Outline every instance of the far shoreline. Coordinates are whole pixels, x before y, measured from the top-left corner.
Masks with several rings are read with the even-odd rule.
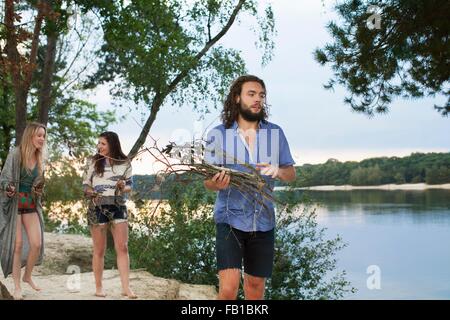
[[[431,185],[424,183],[417,183],[415,184],[391,184],[368,186],[339,185],[341,186],[333,185],[314,186],[306,187],[301,187],[293,188],[293,190],[302,190],[325,191],[340,191],[363,190],[410,190],[423,191],[429,189],[443,189],[450,190],[450,183],[445,184],[441,184]],[[289,187],[281,186],[279,187],[275,187],[274,191],[284,191]]]

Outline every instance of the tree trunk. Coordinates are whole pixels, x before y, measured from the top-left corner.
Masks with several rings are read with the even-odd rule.
[[[14,105],[12,88],[5,82],[1,84],[2,100],[0,104],[1,111],[0,112],[1,118],[0,123],[0,136],[1,136],[0,140],[2,144],[0,147],[0,162],[2,165],[4,164],[11,145],[11,141],[13,140],[14,124],[14,116],[13,118],[14,110]]]
[[[35,21],[34,31],[33,31],[29,61],[25,61],[25,57],[21,56],[18,50],[18,37],[14,23],[16,16],[14,5],[15,0],[6,0],[5,5],[5,13],[4,24],[6,27],[6,49],[8,62],[15,95],[16,117],[16,146],[20,143],[21,138],[26,125],[27,115],[27,98],[31,83],[33,73],[36,67],[36,61],[39,41],[39,37],[42,25],[44,14],[44,7],[39,0],[37,4],[38,12]]]
[[[152,105],[150,115],[141,131],[140,135],[128,155],[130,159],[134,158],[139,151],[139,150],[145,142],[151,127],[156,118],[156,116],[164,99],[160,99],[158,95],[154,98]]]
[[[27,114],[27,110],[26,108],[28,91],[23,90],[22,88],[15,89],[15,104],[16,110],[15,114],[16,134],[16,139],[15,144],[17,147],[20,143],[24,130],[26,126]]]
[[[57,33],[53,32],[47,36],[47,43],[46,54],[44,63],[42,81],[42,85],[40,94],[38,102],[39,118],[39,122],[46,126],[48,122],[48,118],[49,114],[50,106],[52,102],[52,83],[54,72],[54,68],[56,56]]]
[[[2,165],[6,162],[6,158],[11,145],[12,137],[12,132],[14,128],[15,127],[11,126],[3,125],[1,129],[1,134],[4,136],[3,141],[3,146],[1,147],[3,150],[0,154],[0,162]]]

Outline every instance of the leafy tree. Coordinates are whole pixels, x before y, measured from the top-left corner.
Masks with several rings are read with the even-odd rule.
[[[322,65],[329,64],[335,73],[325,88],[331,89],[337,84],[344,86],[350,94],[344,100],[353,110],[370,115],[387,112],[390,103],[395,97],[410,98],[421,98],[427,96],[443,95],[449,97],[450,60],[449,23],[450,2],[445,0],[347,0],[338,1],[335,8],[339,16],[339,21],[329,23],[327,27],[334,41],[315,51],[315,59]],[[433,107],[446,117],[450,110],[450,97],[444,105]]]
[[[450,171],[449,167],[439,167],[435,166],[426,170],[426,183],[431,184],[437,184],[448,183],[450,180]]]
[[[8,82],[14,94],[16,145],[20,141],[27,119],[27,104],[37,64],[38,54],[39,49],[42,44],[41,37],[43,33],[47,35],[47,47],[45,59],[44,75],[42,79],[42,88],[39,100],[39,121],[47,124],[48,111],[52,85],[53,67],[55,58],[57,35],[59,29],[64,28],[67,17],[66,10],[61,9],[61,1],[26,1],[18,3],[13,0],[5,0],[5,10],[3,27],[1,31],[1,39],[5,46],[0,48],[0,71],[3,79]],[[28,23],[22,23],[25,11],[35,18],[33,27],[28,27]]]
[[[95,10],[100,17],[104,38],[104,44],[100,51],[103,60],[99,65],[98,71],[86,85],[102,83],[109,83],[113,84],[112,94],[123,100],[130,100],[144,105],[149,115],[129,155],[133,157],[144,143],[160,109],[165,104],[181,105],[185,104],[192,105],[194,110],[208,112],[207,104],[217,105],[222,99],[232,80],[245,72],[245,64],[238,50],[224,47],[219,42],[233,25],[244,19],[257,25],[252,27],[259,35],[257,46],[263,49],[263,64],[270,60],[273,50],[274,20],[271,6],[267,5],[260,15],[259,8],[263,6],[259,1],[249,0],[224,1],[212,0],[181,1],[135,0],[125,6],[122,1],[89,1],[84,2],[86,10]]]
[[[367,183],[370,185],[378,185],[381,183],[382,177],[382,173],[378,165],[376,165],[367,169],[366,168],[367,174]]]
[[[43,34],[48,34],[47,42],[38,42],[36,52],[35,63],[30,64],[26,53],[19,56],[21,64],[13,63],[19,68],[31,69],[33,73],[30,84],[27,88],[27,107],[25,111],[25,118],[17,116],[17,93],[14,89],[13,75],[10,66],[12,62],[5,52],[0,52],[0,131],[0,162],[4,161],[14,139],[25,124],[27,120],[36,120],[48,124],[49,141],[51,144],[50,151],[59,155],[68,149],[76,156],[84,155],[94,144],[96,135],[117,120],[113,111],[99,112],[95,105],[80,98],[80,83],[85,75],[87,67],[96,59],[95,51],[86,48],[88,44],[95,27],[89,15],[85,15],[78,19],[76,24],[69,28],[68,21],[69,14],[67,9],[61,9],[62,3],[58,2],[52,2],[52,12],[48,13],[52,18],[44,19]],[[34,4],[26,2],[22,5],[14,6],[10,8],[20,20],[20,15],[33,14]],[[4,48],[12,45],[6,38],[6,26],[0,25],[1,34],[6,44]],[[22,26],[15,26],[14,32],[24,32],[28,31]],[[65,5],[71,5],[72,1],[67,1]],[[53,43],[55,37],[57,37],[57,42]],[[26,41],[27,37],[21,40]]]
[[[351,171],[350,178],[350,183],[353,185],[366,185],[367,183],[367,173],[365,169],[360,167],[357,168]]]
[[[13,138],[15,125],[14,114],[14,109],[13,94],[12,89],[10,85],[3,75],[0,71],[0,163],[2,163],[6,158],[11,142]]]
[[[397,172],[394,177],[395,181],[395,183],[400,184],[402,184],[406,182],[406,181],[403,174],[399,172]],[[420,177],[419,179],[415,179],[415,180],[416,181],[420,182]],[[414,179],[413,179],[412,183],[418,183],[416,182],[414,182]]]

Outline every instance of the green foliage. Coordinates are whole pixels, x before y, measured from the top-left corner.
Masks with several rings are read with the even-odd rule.
[[[79,171],[77,171],[74,165],[74,161],[60,157],[57,161],[55,156],[53,156],[48,165],[46,172],[46,184],[44,197],[44,201],[50,204],[59,201],[63,202],[76,201],[82,199],[82,178]]]
[[[49,109],[48,130],[48,140],[50,144],[50,150],[53,155],[60,155],[69,150],[73,156],[82,157],[94,146],[97,135],[103,131],[111,124],[117,121],[114,110],[103,112],[98,111],[97,106],[79,97],[86,93],[79,84],[82,79],[83,69],[76,71],[74,76],[70,70],[74,64],[86,64],[85,69],[91,61],[84,61],[80,56],[87,55],[86,51],[76,53],[72,52],[76,46],[82,47],[82,43],[87,36],[87,32],[92,29],[92,22],[86,17],[81,17],[79,24],[83,24],[79,30],[71,31],[78,34],[75,40],[68,35],[67,22],[69,15],[68,10],[60,8],[61,2],[54,4],[60,19],[53,21],[47,20],[43,32],[58,32],[58,50],[54,70],[54,76],[52,82],[52,103]],[[15,133],[15,121],[14,94],[10,79],[0,69],[0,163],[5,160],[8,152],[13,145]],[[27,112],[27,121],[34,121],[38,120],[38,99],[42,85],[41,81],[43,74],[46,46],[42,45],[38,47],[37,64],[30,90]],[[29,13],[25,10],[31,10],[27,4],[22,11],[17,7],[17,12],[23,15]],[[88,57],[96,60],[96,55]],[[68,0],[67,5],[74,4]],[[1,69],[4,64],[0,64]]]
[[[129,245],[132,268],[145,268],[155,275],[167,278],[174,278],[183,282],[201,284],[215,284],[216,280],[214,224],[211,218],[212,204],[214,200],[214,193],[205,192],[202,182],[198,181],[189,185],[175,184],[171,186],[169,203],[170,209],[161,211],[161,214],[150,217],[136,230],[130,234]]]
[[[406,181],[404,175],[402,173],[398,172],[399,173],[396,173],[394,177],[396,185],[397,184],[402,184],[406,183]],[[417,177],[416,175],[411,181],[411,183],[416,183],[420,182],[420,180],[414,178],[418,178]]]
[[[43,198],[45,225],[47,231],[90,235],[86,217],[87,207],[83,195],[81,170],[83,163],[75,159],[63,156],[58,151],[59,149],[57,145],[50,154],[50,158],[47,164],[46,171],[46,183]]]
[[[92,151],[96,144],[96,140],[99,134],[107,129],[107,127],[116,121],[115,112],[111,111],[102,112],[98,111],[96,105],[72,96],[67,96],[60,95],[56,100],[55,104],[49,115],[49,123],[48,130],[52,148],[52,152],[61,155],[67,148],[71,153],[71,155],[79,158],[84,156]]]
[[[346,0],[338,1],[335,8],[339,16],[338,22],[330,22],[327,28],[334,41],[315,51],[315,59],[322,65],[329,64],[335,75],[324,88],[331,89],[337,84],[344,86],[350,94],[344,101],[354,110],[370,115],[387,112],[389,104],[397,97],[412,98],[440,95],[449,97],[450,91],[449,87],[450,69],[448,65],[450,57],[450,43],[448,39],[450,2],[441,0],[382,0]],[[443,106],[433,106],[446,117],[450,111],[450,97]],[[380,20],[380,28],[376,28],[377,13]],[[369,10],[371,5],[379,10]]]
[[[92,62],[87,59],[98,59],[97,55],[86,49],[73,53],[74,47],[82,47],[87,44],[88,33],[94,31],[94,24],[88,16],[80,18],[79,30],[71,31],[78,34],[74,38],[64,27],[59,26],[59,40],[61,44],[58,48],[58,58],[55,63],[52,92],[52,104],[49,110],[48,129],[51,150],[55,155],[54,159],[57,159],[56,154],[64,154],[68,149],[73,157],[81,158],[90,152],[95,145],[97,136],[109,126],[118,120],[113,109],[103,112],[99,111],[96,105],[82,98],[88,92],[82,88],[81,83],[86,77],[82,71]],[[40,47],[41,52],[38,56],[38,67],[35,73],[35,81],[32,88],[31,102],[30,119],[37,118],[37,95],[41,85],[39,81],[43,73],[45,47]],[[66,10],[62,10],[61,21],[58,22],[62,24],[68,19]]]
[[[450,180],[450,167],[448,166],[443,166],[437,167],[439,166],[435,166],[433,167],[428,169],[427,167],[426,172],[426,183],[431,184],[439,184],[448,183]]]
[[[0,138],[0,167],[2,166],[3,162],[6,158],[9,150],[11,141],[13,140],[15,124],[15,117],[13,93],[11,85],[8,80],[2,77],[3,72],[0,72]],[[1,64],[0,68],[2,68]]]

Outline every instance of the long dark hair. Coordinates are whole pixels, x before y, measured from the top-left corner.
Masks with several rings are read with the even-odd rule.
[[[230,128],[234,121],[238,119],[240,105],[236,102],[236,98],[241,94],[243,84],[247,82],[257,82],[266,90],[265,84],[263,80],[255,76],[251,75],[244,75],[236,79],[232,84],[228,95],[225,101],[223,111],[222,109],[221,118],[222,122],[226,128]],[[268,117],[267,106],[265,103],[262,107],[264,116],[263,118],[265,121]]]
[[[118,135],[114,132],[108,131],[100,134],[99,137],[105,138],[108,144],[110,153],[109,158],[112,165],[120,164],[129,161],[128,157],[123,153],[119,139]],[[98,175],[103,175],[105,167],[106,160],[104,156],[98,153],[91,159],[94,163],[95,171]]]

